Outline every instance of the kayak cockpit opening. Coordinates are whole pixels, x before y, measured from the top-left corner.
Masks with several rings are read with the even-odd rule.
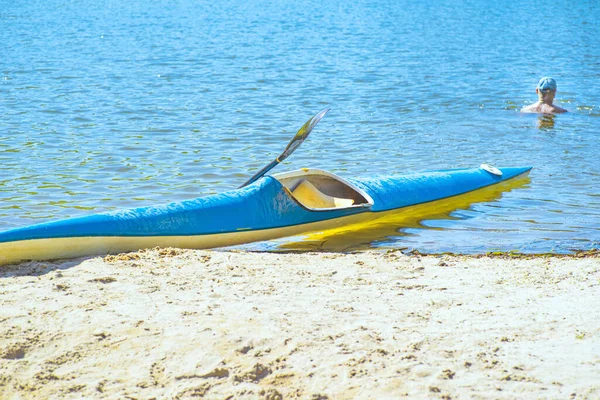
[[[293,198],[305,207],[311,209],[330,209],[356,207],[364,207],[372,205],[373,201],[368,194],[341,178],[329,172],[316,169],[301,169],[299,170],[273,175],[290,193]]]

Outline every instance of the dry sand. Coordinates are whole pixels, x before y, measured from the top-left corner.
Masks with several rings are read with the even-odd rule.
[[[0,398],[49,398],[172,399],[200,397],[219,399],[393,399],[400,398],[485,399],[600,399],[600,258],[545,258],[522,259],[478,257],[405,255],[399,252],[349,254],[273,254],[156,249],[121,255],[48,263],[30,263],[0,268]]]

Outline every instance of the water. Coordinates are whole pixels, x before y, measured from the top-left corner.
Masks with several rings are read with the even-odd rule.
[[[220,1],[14,1],[0,1],[0,230],[66,217],[193,198],[234,188],[279,154],[303,122],[325,106],[333,108],[303,145],[274,172],[308,166],[322,168],[348,177],[430,169],[478,166],[482,161],[501,166],[533,165],[530,183],[503,196],[387,236],[372,238],[366,246],[385,248],[413,248],[425,252],[451,251],[469,253],[496,250],[519,250],[525,252],[566,252],[596,248],[600,240],[600,163],[596,155],[600,133],[600,96],[597,89],[600,76],[600,4],[596,1],[554,2],[551,7],[532,1],[451,1],[429,2],[361,0],[349,3],[340,1]],[[571,112],[553,118],[519,114],[520,107],[535,101],[535,83],[547,74],[558,81],[557,103]]]

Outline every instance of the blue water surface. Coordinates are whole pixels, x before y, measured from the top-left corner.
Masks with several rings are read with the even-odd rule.
[[[274,172],[304,167],[322,168],[349,177],[456,167],[475,167],[484,161],[499,166],[532,165],[531,182],[493,201],[478,204],[384,237],[374,237],[356,248],[413,248],[425,252],[449,251],[471,253],[495,250],[517,250],[525,252],[567,252],[597,248],[600,241],[600,164],[597,153],[600,130],[600,3],[595,0],[546,4],[535,1],[352,1],[204,1],[0,0],[0,230],[61,218],[198,197],[235,188],[279,154],[304,121],[324,107],[332,109],[300,148]],[[518,109],[535,101],[536,80],[549,74],[558,81],[557,103],[571,112],[553,117],[521,114]]]

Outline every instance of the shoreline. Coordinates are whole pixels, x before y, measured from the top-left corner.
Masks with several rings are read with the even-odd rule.
[[[195,398],[299,398],[322,399],[386,398],[597,398],[600,394],[600,320],[593,309],[600,295],[600,253],[596,250],[574,254],[533,255],[517,253],[465,255],[403,253],[399,251],[342,253],[261,253],[159,248],[118,255],[52,262],[31,262],[0,268],[0,398]]]

